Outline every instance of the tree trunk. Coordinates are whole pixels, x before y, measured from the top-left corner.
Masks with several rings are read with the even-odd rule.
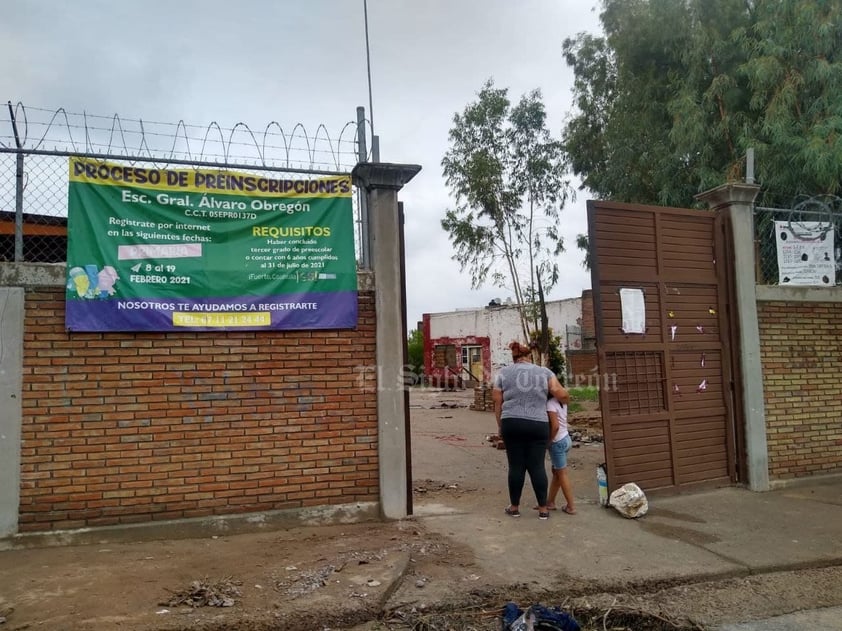
[[[541,358],[541,365],[547,367],[549,364],[549,340],[548,319],[542,284],[536,268],[536,278],[539,300],[541,325],[539,343]]]

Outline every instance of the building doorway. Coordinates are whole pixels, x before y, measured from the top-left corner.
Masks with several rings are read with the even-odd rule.
[[[483,369],[482,350],[482,346],[462,346],[462,366],[468,369],[471,381],[475,381],[477,385],[483,383],[485,375]]]

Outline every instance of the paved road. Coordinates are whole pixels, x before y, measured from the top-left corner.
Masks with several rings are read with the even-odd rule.
[[[808,630],[821,631],[842,631],[842,607],[831,607],[821,609],[809,610],[757,621],[737,624],[731,624],[720,627],[718,631],[804,631]]]

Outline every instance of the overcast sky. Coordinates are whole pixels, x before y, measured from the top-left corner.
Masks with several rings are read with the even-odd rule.
[[[273,120],[289,128],[300,122],[312,133],[322,123],[335,136],[354,118],[356,105],[368,107],[363,0],[181,0],[111,1],[7,0],[0,23],[0,98],[29,106],[139,119],[206,125],[214,121],[229,128],[242,121],[260,132]],[[422,172],[400,193],[406,212],[408,323],[412,329],[423,313],[484,306],[493,298],[507,299],[508,291],[491,286],[472,291],[467,272],[461,273],[440,221],[451,202],[440,167],[454,113],[462,111],[489,77],[510,91],[512,102],[536,87],[543,92],[551,132],[558,137],[571,103],[572,74],[562,59],[562,40],[581,31],[599,32],[596,0],[368,0],[374,128],[380,139],[382,161],[421,164]],[[549,299],[575,297],[591,284],[589,274],[581,267],[582,255],[575,247],[575,235],[586,231],[585,193],[563,210],[561,220],[567,251],[559,260],[563,276]]]

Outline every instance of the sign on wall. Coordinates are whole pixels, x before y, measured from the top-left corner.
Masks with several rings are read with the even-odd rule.
[[[835,286],[836,265],[834,255],[834,230],[832,225],[820,222],[804,222],[792,223],[785,221],[775,221],[775,227],[780,285],[822,286]]]
[[[225,171],[156,169],[71,158],[68,209],[68,245],[65,323],[69,331],[155,331],[355,328],[357,321],[357,284],[350,177],[343,176],[314,180],[273,179],[269,176]]]

